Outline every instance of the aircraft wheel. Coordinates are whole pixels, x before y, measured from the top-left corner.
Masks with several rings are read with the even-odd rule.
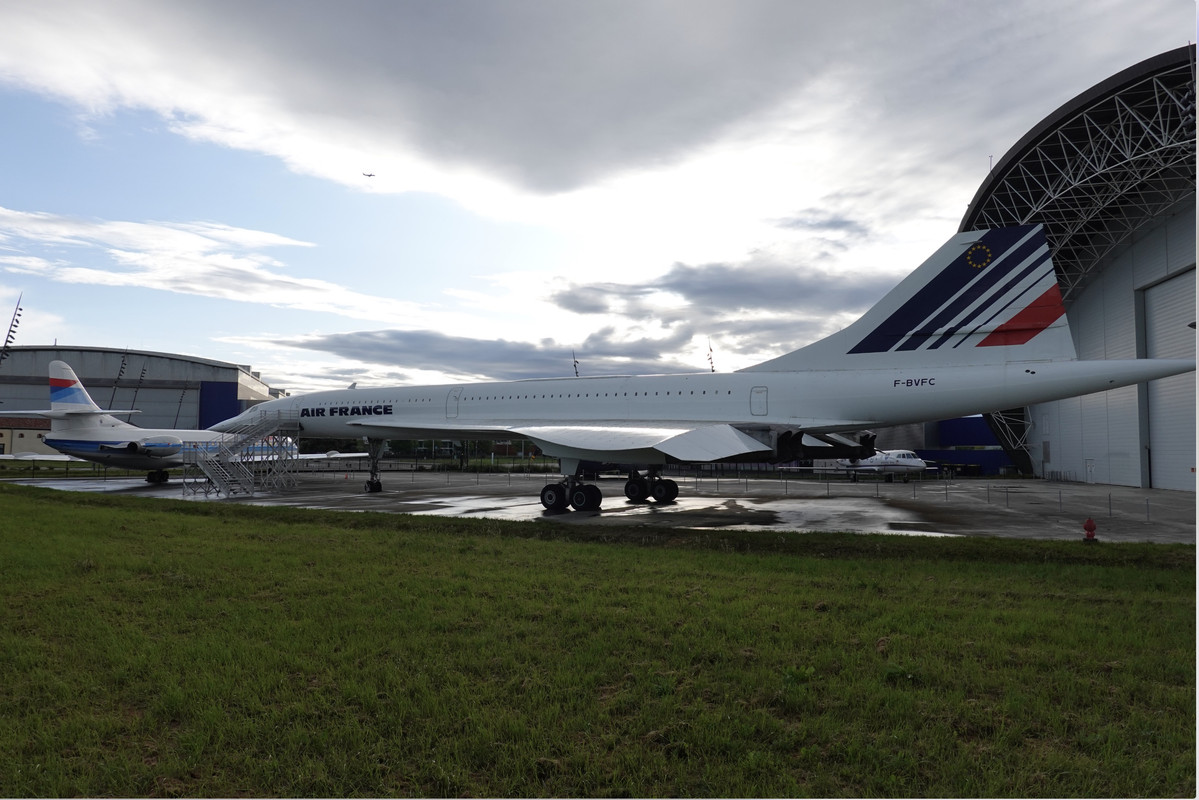
[[[642,478],[634,478],[628,480],[624,487],[624,492],[627,498],[633,502],[646,502],[649,497],[649,489],[648,482]]]
[[[573,489],[570,494],[570,504],[577,510],[598,510],[602,501],[602,494],[598,487],[591,484],[580,484]]]
[[[382,491],[382,485],[380,480],[376,479],[368,479],[364,485],[364,491],[368,493],[376,493]]]
[[[660,503],[665,503],[674,501],[677,497],[679,491],[677,483],[672,480],[665,479],[654,482],[651,491],[654,500]]]
[[[541,490],[540,499],[542,504],[546,509],[551,510],[560,511],[565,509],[568,503],[567,489],[564,484],[548,484]]]

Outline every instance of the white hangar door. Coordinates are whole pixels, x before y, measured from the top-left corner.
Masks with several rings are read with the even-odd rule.
[[[1148,383],[1147,408],[1149,423],[1149,457],[1151,487],[1156,488],[1196,491],[1196,373],[1186,373]],[[1152,358],[1195,358],[1195,328],[1189,327],[1196,319],[1195,270],[1191,270],[1146,290],[1144,295],[1145,313],[1146,355]]]

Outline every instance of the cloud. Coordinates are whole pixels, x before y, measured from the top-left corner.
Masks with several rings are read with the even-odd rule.
[[[1113,72],[1186,40],[1193,29],[1193,3],[1143,7],[1121,0],[1062,5],[1024,0],[993,6],[871,0],[841,6],[778,0],[611,0],[601,3],[381,0],[194,0],[190,2],[43,0],[0,6],[0,84],[69,102],[82,127],[125,109],[149,110],[178,136],[278,158],[292,170],[372,193],[434,193],[490,217],[529,222],[564,254],[558,273],[528,278],[518,293],[526,319],[483,317],[487,303],[430,309],[303,276],[275,254],[311,244],[244,226],[206,222],[126,222],[0,210],[0,269],[61,282],[143,288],[331,314],[409,329],[274,338],[293,347],[405,365],[405,377],[451,365],[463,375],[558,375],[572,346],[590,369],[628,372],[704,368],[692,354],[712,335],[719,365],[777,355],[846,323],[952,231],[988,164],[1060,103]],[[328,253],[344,284],[402,293],[401,277],[358,274],[343,252]],[[506,342],[447,336],[495,328],[511,321]],[[545,325],[562,341],[526,342]],[[441,285],[441,297],[463,300],[463,286]],[[324,248],[337,234],[304,232]],[[545,286],[563,287],[544,308]],[[97,124],[91,134],[101,139],[115,128]]]
[[[833,214],[821,209],[809,209],[790,217],[776,220],[775,224],[783,228],[818,234],[831,234],[859,239],[864,238],[870,234],[869,226],[860,220],[852,218],[846,214]]]
[[[271,344],[330,354],[371,364],[384,365],[408,373],[420,371],[449,376],[451,380],[507,380],[573,376],[573,359],[580,361],[580,376],[694,372],[699,366],[685,364],[663,355],[679,345],[678,336],[666,342],[651,340],[622,341],[611,328],[592,333],[583,343],[574,347],[549,340],[533,343],[503,340],[484,340],[449,335],[433,331],[378,330],[295,337],[278,337],[271,340]]]
[[[635,170],[660,170],[722,141],[776,138],[782,130],[806,131],[830,122],[821,107],[791,105],[800,97],[839,96],[853,114],[838,121],[838,134],[888,121],[889,160],[921,147],[954,148],[940,132],[960,131],[972,146],[980,129],[1017,133],[1030,122],[1014,99],[1052,86],[1059,94],[1089,86],[1062,82],[1063,71],[1086,69],[1073,63],[1089,36],[1130,11],[1119,0],[1059,8],[1029,0],[986,10],[937,2],[858,1],[850,14],[842,7],[778,0],[613,0],[603,3],[465,0],[449,3],[362,0],[333,4],[312,0],[199,0],[187,3],[121,0],[97,4],[47,0],[7,6],[0,16],[0,77],[70,99],[97,114],[123,105],[154,109],[190,135],[279,156],[299,170],[356,180],[362,166],[380,173],[375,185],[427,189],[468,172],[534,193],[565,193]],[[1046,66],[1019,82],[1004,83],[997,75],[1018,56]],[[1135,60],[1120,41],[1104,41],[1119,67]],[[1166,16],[1160,13],[1134,23],[1151,30]]]
[[[654,318],[673,320],[700,318],[721,321],[739,317],[745,314],[826,315],[832,308],[851,313],[865,310],[896,283],[893,277],[876,274],[837,274],[791,265],[751,260],[743,264],[718,263],[699,265],[676,264],[665,274],[646,286],[609,283],[575,284],[551,296],[551,301],[568,310],[582,314],[621,314],[633,319],[652,312]],[[654,299],[664,293],[672,295],[674,300],[667,306],[654,303]]]
[[[204,222],[185,223],[84,220],[60,215],[14,211],[0,207],[0,268],[12,273],[35,275],[62,283],[148,288],[162,291],[323,312],[361,319],[399,319],[413,316],[417,310],[414,304],[360,294],[326,281],[288,276],[282,271],[285,266],[264,251],[281,247],[308,247],[312,244],[266,232]],[[76,264],[103,262],[103,266],[75,266]]]

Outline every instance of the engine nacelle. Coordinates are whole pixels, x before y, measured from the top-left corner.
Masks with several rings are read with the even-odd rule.
[[[177,437],[166,435],[145,438],[140,440],[124,442],[116,445],[101,445],[100,449],[104,451],[151,457],[165,457],[174,455],[180,452],[183,445],[182,440]]]

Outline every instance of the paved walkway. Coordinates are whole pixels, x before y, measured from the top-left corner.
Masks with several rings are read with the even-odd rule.
[[[914,481],[908,484],[865,481],[794,479],[679,478],[680,498],[672,504],[630,503],[623,496],[623,477],[599,480],[605,499],[600,512],[547,512],[537,498],[547,475],[410,472],[383,473],[384,492],[364,494],[362,472],[301,473],[296,491],[223,501],[267,505],[541,521],[547,524],[570,524],[671,527],[698,530],[807,530],[878,532],[917,535],[981,535],[1065,540],[1082,538],[1084,520],[1093,518],[1100,541],[1196,543],[1196,494],[1187,492],[1027,480],[964,479]],[[113,492],[173,498],[185,496],[179,482],[151,486],[139,478],[106,480],[44,480],[22,481],[64,490]]]

